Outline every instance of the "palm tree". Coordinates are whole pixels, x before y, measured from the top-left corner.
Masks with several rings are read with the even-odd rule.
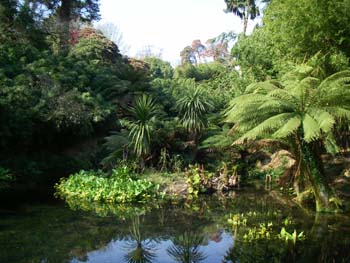
[[[268,138],[291,141],[291,149],[297,159],[297,168],[294,175],[294,180],[299,180],[299,176],[304,176],[311,186],[315,197],[317,211],[332,211],[331,201],[332,193],[327,183],[320,155],[320,151],[323,146],[330,152],[336,152],[337,148],[333,134],[336,123],[350,119],[350,71],[343,71],[332,75],[321,82],[318,78],[310,77],[313,69],[307,66],[303,66],[283,77],[282,82],[272,81],[257,83],[247,87],[245,94],[233,99],[227,112],[227,121],[235,124],[233,129],[244,134],[234,143],[243,143],[244,141]]]
[[[157,106],[152,98],[146,95],[144,95],[136,99],[135,104],[130,108],[130,112],[132,116],[133,121],[123,121],[123,123],[129,130],[129,136],[131,143],[133,146],[133,150],[137,157],[140,158],[140,162],[141,170],[145,169],[144,168],[146,159],[151,149],[151,135],[154,129],[154,125],[156,120],[156,116],[158,112]]]
[[[183,81],[182,85],[188,87],[188,91],[178,100],[176,104],[179,111],[180,120],[183,126],[193,135],[195,142],[197,142],[198,136],[203,129],[207,127],[208,122],[206,116],[206,115],[212,107],[212,105],[209,100],[204,91],[200,87],[196,87],[194,81],[191,79]]]
[[[247,27],[248,23],[248,20],[251,19],[253,20],[260,15],[260,11],[257,2],[254,0],[225,0],[226,5],[226,9],[223,11],[227,13],[232,13],[237,16],[242,20],[243,20],[243,32],[245,36],[246,34]],[[264,0],[263,2],[269,2]]]

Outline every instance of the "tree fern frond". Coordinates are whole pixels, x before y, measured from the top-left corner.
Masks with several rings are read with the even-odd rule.
[[[332,82],[340,80],[343,81],[344,84],[349,82],[350,78],[350,70],[346,70],[338,72],[334,74],[333,74],[322,81],[320,85],[319,84],[319,89],[327,89],[327,87],[329,87]]]
[[[345,119],[350,120],[350,111],[349,109],[345,109],[340,107],[324,107],[324,111],[325,110],[331,114],[335,117],[341,119]]]
[[[248,86],[245,91],[245,94],[266,94],[272,90],[273,90],[277,88],[280,88],[273,83],[274,82],[269,81],[266,81],[262,82],[254,83]]]
[[[309,88],[317,88],[320,84],[320,80],[317,78],[311,77],[307,77],[303,79],[300,82],[300,84],[305,86]]]
[[[129,144],[130,142],[127,135],[126,134],[118,133],[116,134],[114,134],[105,138],[106,142],[105,141],[104,145],[107,149],[112,151],[123,147]]]
[[[335,119],[334,118],[331,114],[326,111],[319,108],[309,108],[307,111],[310,115],[314,119],[316,120],[321,130],[325,133],[327,133],[331,131],[335,123]]]
[[[281,101],[275,100],[267,100],[257,108],[257,110],[261,110],[265,108],[269,108],[269,109],[273,108],[277,109],[281,107],[282,106]]]
[[[281,89],[275,89],[268,94],[269,97],[275,98],[283,101],[282,104],[293,109],[295,104],[297,100],[290,91]]]
[[[276,115],[269,118],[265,120],[255,127],[247,132],[236,141],[243,141],[246,139],[250,139],[254,140],[258,137],[259,137],[263,136],[276,129],[282,126],[289,118],[293,116],[293,114],[289,113],[283,113]]]
[[[301,119],[299,115],[298,115],[289,119],[285,125],[284,125],[279,129],[272,135],[273,137],[278,139],[287,137],[293,133],[300,127],[301,123]]]
[[[319,137],[321,133],[320,128],[318,124],[309,114],[305,114],[302,120],[304,135],[304,140],[309,143],[315,140]]]
[[[333,155],[334,155],[339,152],[339,148],[333,135],[333,134],[330,133],[329,132],[324,141],[324,145],[326,149],[327,152]]]
[[[266,95],[260,94],[246,94],[239,96],[231,100],[229,104],[229,107],[234,107],[232,106],[238,105],[243,106],[248,104],[262,101],[266,100]]]
[[[303,64],[298,66],[293,70],[284,75],[281,80],[282,80],[283,83],[290,81],[299,81],[310,75],[309,74],[313,71],[313,68],[307,65]]]
[[[279,107],[275,108],[269,107],[271,108],[265,107],[258,110],[258,108],[260,104],[253,104],[255,105],[251,105],[248,107],[236,107],[226,114],[226,122],[237,123],[235,122],[243,123],[248,126],[251,127],[255,126],[262,121],[283,111],[279,109]]]

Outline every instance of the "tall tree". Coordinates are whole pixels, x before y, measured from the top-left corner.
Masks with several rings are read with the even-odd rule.
[[[180,53],[181,60],[181,64],[184,65],[186,64],[195,65],[197,64],[197,60],[196,55],[194,49],[190,46],[186,46]]]
[[[331,203],[332,195],[324,173],[323,165],[320,156],[322,145],[331,153],[335,153],[337,149],[333,133],[336,123],[346,120],[350,120],[350,91],[349,87],[350,71],[343,71],[330,76],[321,82],[318,78],[309,76],[314,69],[304,66],[291,72],[284,77],[282,82],[272,81],[257,83],[247,87],[246,94],[237,97],[231,101],[231,105],[227,113],[227,121],[235,124],[234,130],[244,133],[235,143],[242,143],[247,140],[253,140],[265,138],[272,138],[285,141],[290,141],[292,150],[297,160],[297,168],[294,175],[294,180],[298,180],[302,176],[310,183],[315,198],[317,211],[329,211],[333,208]]]
[[[205,55],[209,57],[213,57],[214,61],[218,61],[221,62],[229,59],[230,55],[228,49],[229,43],[231,43],[235,40],[237,36],[236,35],[233,31],[228,31],[230,32],[224,32],[217,36],[217,37],[209,39],[206,42],[206,51]]]
[[[251,19],[253,20],[260,15],[260,11],[258,5],[255,0],[225,0],[226,7],[227,8],[223,11],[227,13],[232,13],[237,16],[242,20],[243,20],[243,32],[245,36],[246,34],[248,24],[248,20]]]
[[[196,61],[200,63],[202,62],[202,59],[204,56],[206,48],[201,42],[201,40],[197,39],[192,41],[191,47],[196,57]]]
[[[26,3],[31,4],[33,8],[37,8],[36,12],[46,12],[46,16],[49,15],[49,18],[54,26],[54,30],[58,35],[59,42],[59,46],[61,50],[68,50],[69,46],[70,34],[71,26],[72,22],[90,22],[95,21],[100,19],[99,8],[99,0],[27,0]]]

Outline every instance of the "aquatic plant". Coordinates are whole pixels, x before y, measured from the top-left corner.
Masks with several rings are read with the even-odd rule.
[[[248,233],[244,234],[243,239],[245,241],[250,242],[263,239],[263,240],[270,239],[274,238],[274,234],[272,229],[273,223],[271,222],[267,223],[261,223],[260,222],[259,227],[254,227],[249,229]]]
[[[210,189],[210,178],[214,175],[212,174],[207,172],[202,168],[198,166],[189,165],[188,169],[185,171],[184,176],[185,174],[187,184],[189,185],[188,189],[188,193],[192,196],[196,196],[199,194],[197,193],[205,192],[209,187]]]
[[[286,227],[282,227],[282,228],[279,235],[278,234],[279,239],[285,240],[287,242],[292,241],[293,245],[294,244],[299,240],[300,241],[305,240],[305,236],[303,231],[299,233],[294,229],[293,233],[289,233],[285,228]]]
[[[243,213],[241,214],[235,214],[229,217],[231,218],[228,219],[228,223],[234,226],[246,225],[247,223],[247,217],[245,217]]]
[[[56,191],[55,196],[64,199],[70,199],[74,198],[86,201],[93,202],[123,203],[134,202],[143,202],[154,197],[157,197],[157,193],[159,186],[145,179],[138,179],[136,176],[129,173],[127,166],[118,169],[114,169],[109,177],[101,171],[85,171],[83,170],[66,178],[62,178],[55,186]]]
[[[262,240],[276,240],[281,239],[287,242],[292,241],[294,245],[297,241],[301,241],[305,239],[305,234],[302,232],[298,233],[295,229],[293,233],[288,232],[285,227],[289,227],[293,225],[293,220],[289,217],[283,218],[279,212],[280,211],[277,210],[273,211],[259,212],[253,211],[249,211],[245,213],[239,213],[229,216],[228,223],[234,228],[235,235],[240,234],[242,242],[250,242]],[[279,233],[277,226],[281,226],[279,225],[284,225]]]

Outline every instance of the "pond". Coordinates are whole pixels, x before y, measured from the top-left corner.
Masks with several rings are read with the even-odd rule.
[[[148,206],[129,206],[131,207],[69,203],[69,205],[61,203],[23,205],[10,209],[2,209],[0,216],[0,262],[8,263],[35,262],[150,262],[158,263],[179,262],[227,263],[232,262],[350,262],[350,219],[345,216],[316,215],[296,207],[291,208],[276,201],[269,193],[252,191],[240,191],[224,197],[207,196],[184,202],[170,202]],[[299,237],[293,238],[287,235],[282,237],[281,232],[282,227],[293,237],[294,228]]]

